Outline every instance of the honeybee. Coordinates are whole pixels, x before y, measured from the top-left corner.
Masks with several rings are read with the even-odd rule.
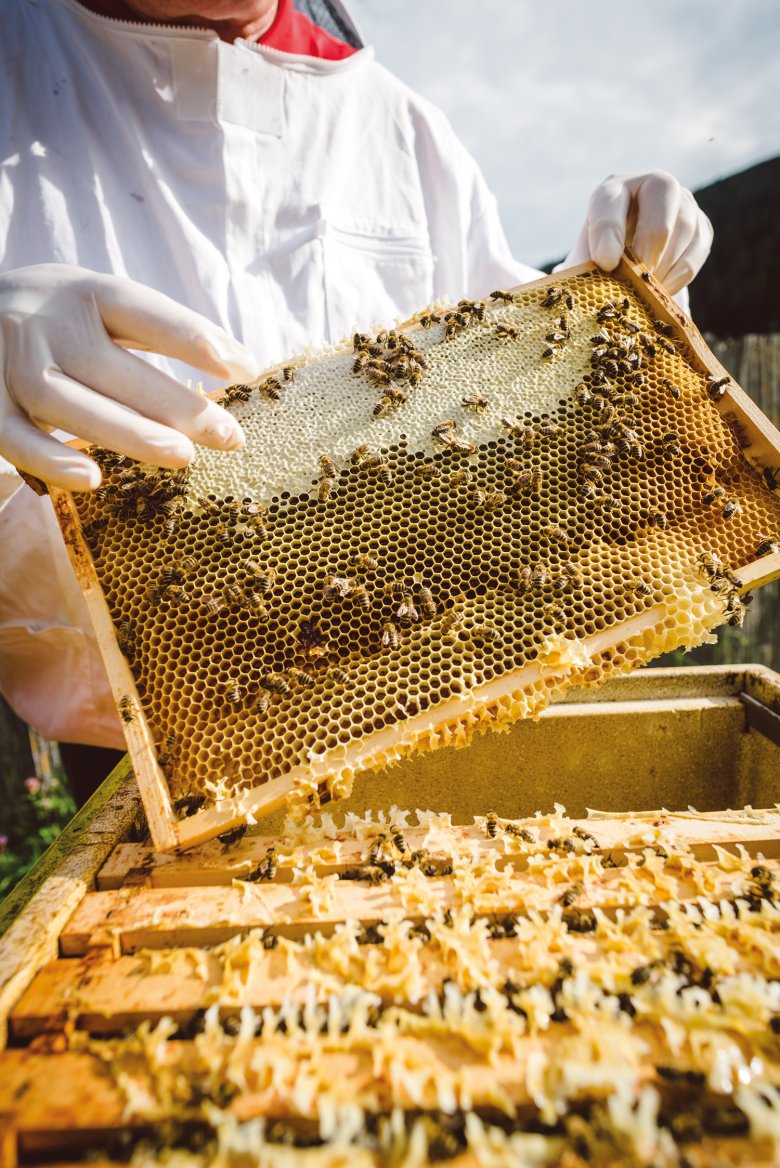
[[[487,834],[489,838],[496,838],[499,830],[499,821],[497,815],[492,811],[487,814],[485,823]]]
[[[374,469],[377,476],[384,485],[388,487],[392,485],[393,479],[392,473],[388,465],[382,460]]]
[[[358,583],[353,586],[351,592],[352,599],[365,613],[369,613],[371,608],[371,601],[369,593],[364,584]]]
[[[349,562],[350,567],[355,571],[364,573],[375,572],[379,566],[379,562],[376,557],[368,553],[364,553],[355,551],[350,557]]]
[[[418,585],[416,590],[422,612],[427,619],[433,619],[436,615],[436,606],[430,589],[423,585]]]
[[[447,419],[434,426],[432,433],[434,440],[447,444],[450,440],[451,436],[457,428],[457,422],[453,419]]]
[[[561,605],[551,604],[546,607],[545,612],[546,617],[555,624],[565,623],[567,619],[567,615],[566,611]]]
[[[225,600],[229,606],[234,606],[241,605],[244,596],[243,591],[239,585],[234,582],[230,582],[223,587],[223,595]]]
[[[395,407],[395,404],[389,396],[383,396],[373,409],[373,416],[380,419],[388,416]]]
[[[580,469],[580,476],[588,483],[599,485],[603,482],[603,474],[599,468],[590,464],[583,464]]]
[[[556,595],[560,595],[566,593],[582,588],[584,583],[583,577],[580,571],[571,565],[568,564],[563,566],[559,574],[553,581],[553,588]]]
[[[438,477],[441,473],[441,468],[436,462],[429,460],[418,463],[415,468],[415,477],[425,480],[429,480]]]
[[[656,346],[654,341],[650,335],[646,333],[639,333],[639,341],[642,347],[649,357],[655,357],[657,352]]]
[[[176,800],[173,805],[174,813],[180,818],[190,817],[202,808],[205,804],[205,798],[201,795],[186,795]]]
[[[519,331],[517,327],[503,322],[500,322],[495,325],[494,334],[499,341],[505,342],[513,339],[517,339],[519,335]]]
[[[388,620],[383,626],[381,640],[383,647],[395,650],[399,648],[400,642],[400,638],[398,629],[394,622]]]
[[[348,684],[349,680],[348,674],[343,670],[337,667],[331,667],[328,672],[327,676],[333,679],[336,683],[344,685]]]
[[[564,433],[563,427],[559,424],[550,420],[543,420],[538,425],[538,433],[545,437],[561,437]]]
[[[383,457],[380,453],[370,452],[363,455],[358,464],[359,471],[377,471],[380,467],[385,465]]]
[[[130,723],[134,721],[135,717],[135,705],[130,695],[125,694],[120,699],[118,707],[121,718],[126,723]]]
[[[541,302],[543,307],[553,307],[560,303],[563,298],[563,292],[555,286],[550,286],[545,297]]]
[[[270,700],[267,694],[259,692],[251,708],[253,713],[264,715],[268,710],[270,706]]]
[[[511,837],[519,839],[527,843],[535,843],[533,834],[527,829],[519,826],[513,823],[508,823],[504,825],[504,832]]]
[[[320,480],[318,488],[318,502],[327,502],[331,496],[333,490],[336,484],[336,480],[333,478],[325,477]]]
[[[584,893],[584,886],[583,882],[578,880],[573,883],[558,899],[558,903],[565,908],[569,907]]]
[[[568,535],[562,528],[556,525],[551,524],[543,527],[541,533],[548,541],[560,544],[564,546],[568,545]]]
[[[551,346],[547,346],[542,352],[541,357],[546,360],[554,357],[558,351],[557,349]]]
[[[490,299],[496,301],[502,301],[508,303],[514,303],[515,299],[513,293],[505,290],[497,289],[490,293]]]
[[[486,511],[495,511],[501,508],[506,502],[508,497],[506,493],[501,490],[485,493],[484,506]]]
[[[280,400],[280,392],[283,388],[282,383],[275,377],[268,377],[257,386],[260,396],[275,401]]]
[[[205,596],[201,605],[203,610],[207,615],[212,616],[218,615],[226,610],[228,606],[224,602],[224,600],[214,594]]]
[[[465,408],[471,409],[477,412],[481,412],[488,408],[490,404],[487,399],[476,393],[473,393],[461,399],[461,405]]]
[[[242,695],[242,691],[238,681],[235,679],[231,679],[222,684],[222,693],[225,699],[234,706],[240,703]]]
[[[760,541],[755,552],[756,557],[761,557],[770,554],[774,554],[780,551],[780,543],[770,537],[762,536],[758,536]]]
[[[245,591],[243,598],[243,606],[251,611],[256,616],[262,620],[267,620],[269,616],[269,611],[262,597],[259,593],[251,591]]]
[[[201,510],[207,514],[214,515],[221,515],[221,507],[214,497],[210,496],[197,496],[197,502]]]
[[[265,859],[258,866],[243,877],[243,880],[249,882],[257,882],[270,881],[274,879],[277,871],[276,848],[273,846],[266,850]]]
[[[305,688],[309,688],[315,685],[315,679],[312,675],[297,667],[290,667],[287,672],[289,677],[301,686]]]
[[[396,610],[396,615],[399,620],[403,620],[415,623],[419,620],[419,614],[414,602],[413,596],[411,591],[405,591]]]
[[[119,626],[117,632],[117,641],[121,652],[131,663],[135,654],[135,630],[133,622],[126,618]]]
[[[444,616],[441,625],[442,635],[447,636],[460,624],[463,618],[462,610],[454,607]]]
[[[255,586],[260,594],[266,596],[270,594],[277,576],[276,570],[269,567],[264,568],[255,560],[249,559],[243,561],[242,568],[251,578]]]
[[[419,321],[420,324],[423,329],[427,330],[431,328],[433,324],[441,322],[441,317],[432,311],[429,310],[420,316]]]
[[[590,390],[584,382],[579,383],[575,389],[575,397],[579,405],[584,406],[590,403],[592,399],[592,395]]]
[[[537,591],[543,590],[550,582],[550,575],[547,569],[542,565],[538,565],[532,569],[531,582],[532,588]]]
[[[661,440],[662,447],[662,451],[669,456],[676,457],[682,455],[682,450],[679,444],[678,436],[672,433],[666,433]]]
[[[515,588],[518,592],[523,593],[530,591],[532,586],[532,572],[531,568],[527,566],[510,569],[509,575],[510,585]]]
[[[319,457],[319,465],[322,476],[327,478],[336,479],[338,476],[338,470],[335,463],[329,455],[324,454]]]
[[[487,643],[491,643],[500,638],[500,632],[495,626],[487,622],[482,622],[471,627],[470,632],[471,639],[479,644]]]
[[[407,846],[402,830],[396,826],[391,826],[389,834],[396,849],[401,855],[406,854],[407,850]]]
[[[370,356],[366,349],[361,349],[356,352],[356,355],[352,365],[352,371],[354,374],[358,374],[365,368]]]
[[[356,350],[362,349],[366,347],[371,343],[368,335],[358,332],[353,335],[353,348]]]
[[[470,485],[473,479],[472,473],[468,467],[463,467],[452,474],[450,478],[450,485],[453,489],[457,489],[461,487]]]
[[[291,688],[284,674],[276,672],[268,672],[260,678],[259,684],[262,688],[272,693],[284,696],[288,696],[291,692]]]
[[[674,400],[678,401],[681,399],[682,393],[680,387],[674,383],[669,379],[664,379],[663,384],[665,390]]]
[[[764,467],[762,471],[765,484],[770,491],[776,491],[780,486],[780,471],[776,468]]]
[[[665,514],[661,512],[650,512],[647,519],[648,525],[656,527],[661,530],[667,529],[667,518]]]
[[[246,833],[247,829],[247,824],[242,824],[221,834],[217,837],[221,845],[223,850],[225,850],[242,839]]]
[[[564,342],[568,339],[568,334],[560,331],[554,331],[546,335],[545,339],[552,344],[558,345]]]
[[[653,325],[657,332],[666,337],[670,338],[674,336],[674,330],[672,325],[661,320],[654,320]]]
[[[743,510],[737,499],[731,498],[726,503],[722,510],[722,517],[725,519],[729,519]]]
[[[647,582],[639,578],[630,585],[630,591],[638,595],[645,597],[652,595],[653,590]]]
[[[216,541],[223,546],[230,546],[233,541],[233,537],[229,528],[223,523],[219,523],[214,526],[213,533]]]
[[[370,446],[366,443],[364,443],[355,448],[352,452],[350,458],[353,465],[359,464],[364,457],[370,452]]]
[[[322,589],[322,596],[325,601],[330,601],[347,597],[350,593],[352,589],[352,581],[346,577],[339,577],[332,575],[327,576]]]
[[[468,500],[472,509],[478,509],[484,506],[486,495],[485,491],[480,487],[474,484],[469,491]]]
[[[408,400],[408,394],[401,388],[391,382],[385,389],[385,397],[389,399],[394,405],[403,404]],[[398,367],[394,367],[393,371],[396,376],[400,375]],[[403,376],[408,377],[408,371]]]

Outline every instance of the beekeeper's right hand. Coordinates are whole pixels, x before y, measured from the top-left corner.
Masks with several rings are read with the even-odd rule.
[[[59,429],[120,453],[164,467],[182,467],[192,459],[194,442],[217,449],[237,449],[245,442],[242,430],[227,411],[125,349],[152,350],[229,381],[252,381],[261,373],[250,353],[209,320],[158,292],[124,277],[101,274],[73,266],[46,263],[0,274],[0,454],[19,469],[48,482],[77,491],[97,487],[102,477],[95,461],[55,439],[48,431]]]

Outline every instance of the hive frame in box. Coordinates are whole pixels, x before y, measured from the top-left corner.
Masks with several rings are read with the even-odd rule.
[[[181,820],[176,818],[166,778],[157,761],[154,741],[145,717],[129,664],[118,648],[115,629],[70,494],[53,488],[50,492],[72,562],[86,600],[117,704],[129,694],[133,715],[124,727],[155,846],[160,852],[180,851],[280,808],[299,782],[304,780],[326,797],[327,781],[338,765],[337,753],[331,750],[322,761],[313,761],[243,791]],[[780,434],[711,354],[697,329],[666,292],[627,251],[614,275],[629,284],[644,304],[651,307],[659,320],[679,328],[689,347],[692,367],[705,376],[730,378],[728,387],[716,405],[724,420],[738,428],[745,457],[759,472],[768,469],[780,473]],[[410,748],[435,745],[431,711],[425,711],[370,734],[350,747],[349,770],[370,770],[392,755],[399,742]],[[468,710],[489,713],[521,688],[542,681],[542,667],[536,662],[505,674],[471,691]],[[579,642],[586,654],[597,656],[657,625],[668,610],[661,603]],[[772,553],[738,568],[743,593],[780,576],[780,553]],[[458,695],[436,706],[436,727],[464,721],[463,697]],[[587,263],[516,289],[523,292],[595,270],[595,264]],[[410,330],[420,326],[414,320],[401,327]]]

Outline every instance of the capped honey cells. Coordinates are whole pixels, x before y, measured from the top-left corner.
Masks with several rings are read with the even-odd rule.
[[[624,264],[616,275],[593,270],[427,310],[405,325],[359,332],[320,356],[294,359],[253,386],[231,386],[222,401],[247,431],[246,447],[235,454],[199,449],[187,471],[162,471],[98,450],[105,481],[97,492],[75,496],[75,505],[121,652],[138,692],[116,694],[130,740],[142,718],[157,759],[135,757],[137,772],[159,765],[183,819],[234,795],[265,788],[304,811],[347,791],[355,771],[384,765],[413,749],[466,744],[472,734],[539,712],[554,693],[572,685],[595,685],[673,648],[698,644],[720,623],[741,624],[751,597],[743,571],[780,547],[777,466],[752,466],[746,432],[728,411],[728,380],[706,372],[684,329],[662,316],[657,293]],[[267,811],[262,795],[244,806]]]

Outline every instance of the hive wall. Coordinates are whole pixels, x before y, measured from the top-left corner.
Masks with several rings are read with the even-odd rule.
[[[672,648],[698,643],[721,621],[740,622],[747,583],[777,574],[780,504],[774,493],[772,428],[733,409],[733,389],[713,388],[691,335],[672,325],[655,291],[626,262],[616,276],[590,270],[515,290],[512,295],[417,323],[378,341],[377,374],[370,375],[370,344],[350,342],[320,357],[297,361],[258,388],[228,390],[228,406],[245,428],[248,444],[238,455],[199,450],[190,472],[177,476],[104,455],[105,488],[73,499],[99,584],[138,690],[115,672],[117,698],[136,747],[136,770],[149,789],[160,775],[136,726],[147,726],[179,817],[171,838],[193,842],[288,799],[304,808],[346,790],[356,769],[385,764],[413,748],[466,743],[472,733],[536,713],[556,690],[572,684],[596,684]],[[170,814],[159,781],[150,798]],[[388,368],[392,393],[403,401],[386,401]],[[769,467],[761,474],[745,454]]]

